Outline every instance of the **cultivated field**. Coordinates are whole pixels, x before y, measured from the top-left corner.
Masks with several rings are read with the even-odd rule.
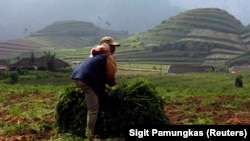
[[[139,77],[143,77],[150,80],[155,86],[160,95],[166,102],[166,106],[163,107],[172,125],[192,125],[196,124],[203,125],[227,125],[250,124],[250,73],[240,73],[243,77],[243,88],[238,88],[234,86],[235,77],[239,74],[219,73],[195,73],[168,75],[164,73],[159,73],[157,68],[157,72],[152,71],[150,74],[144,70],[118,70],[117,80],[118,84],[122,82],[127,81],[132,78]],[[49,141],[82,140],[82,138],[69,134],[58,134],[53,126],[55,122],[54,113],[55,115],[55,107],[59,96],[64,90],[64,88],[73,83],[70,79],[70,73],[34,72],[29,72],[25,75],[20,75],[19,80],[17,84],[5,84],[8,82],[8,78],[0,80],[0,141],[29,141],[34,140]],[[108,139],[111,140],[119,140],[117,139]]]

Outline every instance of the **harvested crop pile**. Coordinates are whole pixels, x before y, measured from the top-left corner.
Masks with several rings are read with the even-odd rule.
[[[103,114],[101,118],[105,126],[105,131],[99,131],[103,135],[105,134],[106,137],[124,137],[124,130],[125,126],[130,125],[142,125],[153,124],[157,125],[161,124],[169,124],[169,120],[164,111],[165,102],[158,94],[154,86],[148,81],[142,78],[135,78],[121,84],[117,84],[116,86],[109,89],[109,93],[107,106],[104,110]],[[80,136],[84,135],[86,124],[86,104],[84,100],[84,94],[77,90],[75,86],[73,85],[66,89],[64,93],[60,97],[56,109],[56,125],[60,133],[72,133]],[[96,126],[99,127],[99,125]]]

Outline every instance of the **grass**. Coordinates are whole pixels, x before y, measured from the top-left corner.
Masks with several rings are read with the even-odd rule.
[[[243,113],[239,110],[248,104],[250,99],[250,73],[240,73],[243,77],[243,88],[238,88],[234,86],[235,77],[239,74],[221,73],[191,73],[171,75],[163,73],[155,72],[149,75],[146,71],[127,71],[126,75],[118,70],[117,83],[124,83],[134,77],[143,77],[151,81],[156,88],[158,92],[166,101],[167,105],[177,106],[178,111],[175,116],[181,116],[180,124],[218,124],[214,120],[214,110],[209,108],[214,108],[218,103],[221,108],[231,109],[237,113]],[[58,96],[64,91],[65,86],[72,84],[69,73],[62,73],[59,78],[49,72],[30,72],[23,76],[20,76],[20,81],[16,84],[6,84],[5,81],[0,80],[1,85],[0,86],[0,136],[11,136],[18,131],[26,129],[32,129],[39,133],[43,133],[47,126],[56,132],[53,126],[54,120],[54,111]],[[57,135],[59,134],[54,134],[48,139],[44,139],[44,141],[53,140],[61,141],[68,140],[83,140],[82,138],[67,134]],[[153,65],[137,63],[139,67],[151,68]],[[222,110],[216,112],[216,115],[222,115],[227,114],[227,111]],[[198,111],[204,109],[204,108],[208,106],[208,110],[204,111]],[[222,102],[220,98],[226,98],[230,97]],[[220,124],[224,124],[226,122],[222,120]],[[124,66],[129,65],[125,63]]]
[[[169,67],[169,65],[161,64],[151,63],[135,62],[118,62],[117,64],[119,69],[120,68],[132,68],[141,69],[156,70],[167,70]]]

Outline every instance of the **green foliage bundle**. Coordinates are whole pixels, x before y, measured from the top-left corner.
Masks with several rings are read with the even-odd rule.
[[[108,106],[107,110],[106,121],[107,126],[109,126],[109,132],[116,136],[123,136],[123,131],[125,126],[130,125],[152,125],[152,124],[156,125],[169,124],[169,120],[165,113],[163,109],[164,109],[165,102],[158,94],[153,84],[149,81],[143,78],[134,78],[126,83],[116,86],[111,90],[108,102]]]
[[[148,81],[142,78],[135,78],[125,83],[121,84],[117,84],[116,86],[109,89],[109,94],[106,108],[104,110],[102,117],[103,121],[105,125],[105,132],[108,137],[120,137],[124,136],[124,130],[127,125],[156,125],[169,124],[169,120],[166,115],[163,109],[165,102],[158,94],[154,86]],[[86,122],[86,106],[83,93],[79,93],[74,86],[67,88],[66,93],[62,94],[57,105],[56,112],[56,125],[60,132],[68,132],[76,134],[82,136],[84,133]]]
[[[59,100],[56,107],[56,113],[55,115],[56,121],[55,125],[60,133],[70,133],[75,134],[83,137],[86,124],[86,115],[87,113],[86,108],[86,104],[84,96],[84,94],[80,91],[73,85],[71,85],[65,89],[65,92],[60,95]]]

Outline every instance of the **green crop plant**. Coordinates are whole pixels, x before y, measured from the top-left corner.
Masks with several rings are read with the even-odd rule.
[[[3,122],[5,123],[0,122],[1,127],[0,129],[0,133],[3,134],[7,135],[12,133],[13,132],[18,131],[16,130],[21,130],[29,127],[29,125],[27,124],[19,123],[15,124],[10,122]]]
[[[21,110],[19,109],[21,109],[19,105],[12,105],[14,106],[10,107],[9,111],[11,115],[18,116],[19,116]]]
[[[169,120],[164,111],[165,101],[158,93],[154,85],[145,79],[139,77],[127,81],[127,83],[124,82],[116,85],[115,87],[109,88],[110,92],[108,98],[107,106],[104,110],[103,116],[101,118],[105,122],[106,136],[111,138],[120,137],[124,137],[124,130],[126,126],[131,125],[153,125],[151,124],[160,125],[169,124]],[[76,134],[80,136],[84,135],[86,123],[86,104],[84,98],[84,93],[81,93],[74,85],[70,85],[60,97],[56,107],[56,116],[55,114],[56,122],[56,127],[60,133],[71,133]]]

